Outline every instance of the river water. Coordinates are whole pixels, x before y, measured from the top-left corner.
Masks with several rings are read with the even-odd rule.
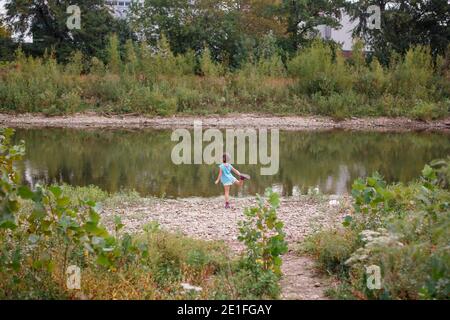
[[[24,180],[31,185],[38,183],[66,183],[79,186],[96,185],[107,191],[114,192],[124,189],[134,189],[144,196],[162,196],[172,198],[197,196],[208,197],[222,194],[222,188],[213,184],[218,172],[217,165],[194,164],[176,165],[171,161],[172,148],[178,143],[171,141],[172,130],[121,130],[101,129],[85,130],[44,128],[42,129],[18,129],[14,140],[26,141],[27,154],[24,162],[20,166]],[[398,181],[406,182],[418,177],[424,164],[434,159],[450,156],[450,135],[442,133],[421,132],[393,133],[364,132],[354,131],[295,132],[281,131],[279,135],[279,170],[275,175],[265,176],[261,175],[261,165],[249,165],[235,164],[240,171],[250,174],[253,178],[239,191],[242,195],[251,195],[263,192],[266,187],[271,186],[284,195],[296,195],[317,187],[322,192],[328,194],[343,194],[349,192],[354,179],[378,171],[390,182]],[[239,192],[234,188],[233,193]]]

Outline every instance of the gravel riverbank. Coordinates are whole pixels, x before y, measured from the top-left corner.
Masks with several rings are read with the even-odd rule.
[[[110,224],[115,215],[121,216],[127,232],[139,232],[144,225],[153,221],[158,222],[163,229],[175,232],[180,232],[188,236],[205,240],[222,240],[234,247],[239,245],[237,238],[238,234],[238,221],[244,220],[243,209],[255,205],[255,199],[249,197],[232,199],[232,209],[225,209],[222,197],[210,198],[162,199],[144,198],[132,204],[124,202],[113,208],[106,207],[103,212],[105,223]],[[328,196],[313,197],[305,196],[293,198],[283,198],[278,213],[279,217],[285,224],[285,231],[287,240],[291,245],[301,240],[316,229],[327,227],[341,221],[343,213],[341,209],[348,201],[346,197]]]
[[[131,202],[121,202],[112,206],[106,206],[103,211],[103,219],[110,228],[115,215],[120,215],[126,232],[139,232],[146,223],[157,222],[163,229],[174,232],[178,232],[191,237],[206,240],[222,240],[231,247],[236,253],[242,250],[243,246],[238,242],[238,222],[244,218],[243,212],[244,208],[255,205],[255,197],[237,198],[232,199],[232,209],[224,209],[222,197],[212,198],[162,199],[144,198]],[[302,196],[298,197],[283,198],[277,214],[285,225],[284,229],[290,250],[283,258],[282,270],[284,275],[280,283],[282,291],[281,299],[308,300],[321,300],[328,299],[324,291],[334,285],[332,280],[316,270],[314,261],[309,257],[296,255],[295,250],[298,243],[315,230],[330,227],[341,222],[349,203],[349,198],[342,196]]]
[[[204,128],[214,127],[219,128],[277,128],[281,130],[291,130],[295,131],[308,130],[330,130],[335,129],[375,131],[400,131],[429,130],[450,131],[450,118],[433,121],[418,121],[405,118],[353,118],[340,121],[336,121],[329,117],[313,116],[277,116],[254,114],[239,114],[200,116],[147,117],[136,115],[122,115],[104,116],[93,113],[85,113],[66,116],[47,117],[39,114],[0,114],[0,126],[5,127],[9,126],[22,128],[45,127],[90,128],[153,128],[158,129],[189,128],[193,127],[194,121],[201,121]]]

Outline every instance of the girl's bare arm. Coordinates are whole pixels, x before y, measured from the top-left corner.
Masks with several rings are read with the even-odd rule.
[[[236,175],[240,176],[241,175],[239,171],[233,167],[232,170]]]
[[[222,170],[220,167],[218,176],[215,182],[215,184],[218,184],[221,178],[222,174]]]

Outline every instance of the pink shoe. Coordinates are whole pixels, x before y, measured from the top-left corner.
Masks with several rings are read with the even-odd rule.
[[[226,202],[225,205],[225,209],[229,209],[230,207],[230,206],[229,202]]]
[[[240,179],[242,181],[249,180],[251,179],[250,175],[246,174],[242,174],[241,172]]]

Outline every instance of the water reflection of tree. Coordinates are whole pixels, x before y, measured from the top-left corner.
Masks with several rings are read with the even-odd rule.
[[[171,150],[175,143],[170,141],[170,131],[141,130],[96,130],[46,129],[44,130],[18,130],[16,139],[24,139],[27,143],[28,170],[34,180],[39,179],[49,182],[65,182],[75,185],[85,185],[94,184],[110,191],[117,191],[123,188],[133,188],[144,194],[190,196],[214,196],[221,193],[221,189],[213,184],[218,168],[212,165],[173,165],[170,158]],[[384,133],[371,133],[335,131],[331,132],[281,132],[280,137],[280,170],[276,176],[260,176],[260,166],[239,165],[239,169],[252,175],[253,179],[245,188],[246,193],[262,192],[267,185],[282,184],[283,193],[290,195],[297,185],[303,192],[309,187],[318,185],[321,189],[332,194],[344,185],[348,189],[355,177],[378,170],[390,181],[407,181],[417,176],[424,163],[436,158],[450,154],[450,143],[448,135],[428,133],[410,133],[406,134]]]

